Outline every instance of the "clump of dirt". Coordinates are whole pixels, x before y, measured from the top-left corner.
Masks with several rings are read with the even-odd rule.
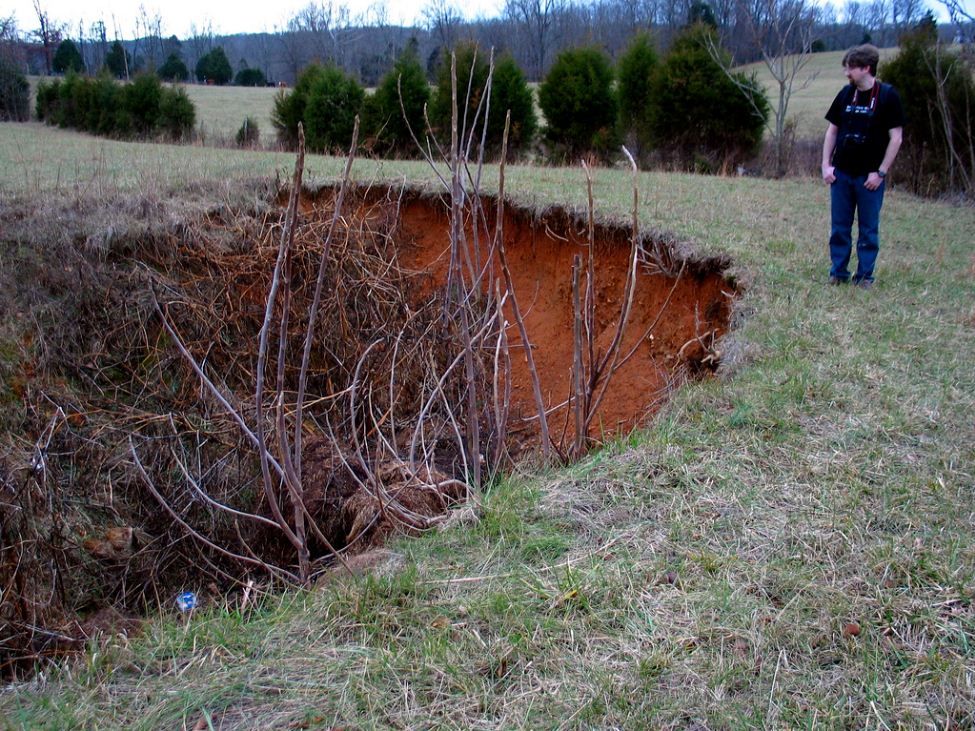
[[[186,201],[113,201],[111,216],[96,202],[21,203],[0,214],[0,303],[11,316],[0,325],[0,509],[0,674],[9,675],[77,644],[94,628],[120,626],[176,589],[213,583],[222,592],[261,571],[217,549],[290,569],[295,559],[280,531],[269,527],[269,499],[252,443],[199,379],[163,325],[163,319],[248,424],[262,420],[276,458],[275,427],[297,389],[300,357],[277,359],[277,352],[301,354],[324,239],[334,214],[335,192],[328,189],[306,199],[299,218],[288,278],[291,316],[283,332],[274,331],[264,378],[272,387],[264,404],[255,405],[256,350],[284,221],[279,190],[256,190],[247,204],[186,206]],[[443,201],[413,191],[356,190],[337,228],[324,272],[325,296],[315,330],[301,433],[305,435],[302,475],[304,509],[333,548],[352,552],[376,546],[391,533],[424,530],[468,494],[472,459],[495,471],[537,438],[537,420],[520,339],[509,303],[501,326],[474,296],[467,312],[491,335],[480,340],[468,372],[454,367],[462,334],[448,313],[449,222]],[[640,424],[681,381],[716,369],[735,291],[725,260],[689,258],[670,239],[643,239],[634,300],[620,350],[625,356],[597,413],[596,440]],[[584,219],[561,209],[537,213],[508,206],[503,219],[506,246],[556,441],[571,439],[568,398],[572,366],[571,261],[589,246]],[[605,348],[615,334],[629,259],[629,231],[601,224],[595,234],[595,348]],[[485,392],[510,390],[510,428],[498,428],[487,406],[464,417],[471,374]],[[491,382],[498,351],[487,343],[509,342],[511,369]],[[313,562],[331,557],[325,542],[312,534],[308,543]],[[490,255],[482,287],[489,292],[498,280],[496,253]],[[480,429],[483,454],[465,454],[470,431]],[[485,200],[488,219],[496,215],[495,203]],[[279,301],[271,312],[278,323],[284,306]],[[165,505],[149,496],[147,478]]]

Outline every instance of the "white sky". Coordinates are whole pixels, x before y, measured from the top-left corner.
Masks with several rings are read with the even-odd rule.
[[[301,8],[307,6],[309,0],[283,0],[279,2],[261,2],[253,0],[168,0],[164,3],[152,0],[141,3],[137,0],[41,0],[41,5],[52,21],[68,24],[69,36],[78,36],[78,21],[83,21],[86,31],[95,20],[104,19],[110,38],[114,36],[114,26],[122,39],[131,39],[143,4],[149,17],[161,16],[164,36],[175,34],[182,39],[187,37],[193,24],[201,28],[212,22],[214,34],[273,31],[276,26],[281,26]],[[368,19],[375,19],[377,10],[385,7],[387,23],[410,25],[421,22],[421,11],[429,0],[336,0],[336,4],[348,7],[353,17],[368,14]],[[32,0],[1,0],[0,16],[15,15],[20,32],[34,30],[38,25]],[[457,5],[466,17],[496,16],[504,0],[461,0]]]
[[[39,0],[53,22],[67,23],[69,36],[77,37],[79,21],[83,21],[86,31],[95,20],[104,19],[110,38],[115,37],[115,28],[122,39],[134,38],[141,5],[150,18],[159,13],[162,18],[164,36],[175,34],[183,40],[190,35],[192,25],[202,29],[210,22],[215,34],[227,34],[269,31],[281,26],[300,9],[308,4],[309,0],[283,0],[279,2],[261,2],[253,0],[166,0],[165,5],[158,0]],[[422,9],[430,0],[334,0],[336,5],[346,5],[354,17],[364,17],[371,22],[375,20],[377,11],[384,12],[388,23],[410,25],[422,22]],[[38,25],[32,0],[0,0],[0,16],[16,15],[18,28],[23,32],[35,29]],[[453,4],[468,18],[497,16],[505,0],[454,0]],[[943,22],[947,20],[942,3],[937,0],[927,0],[927,4]],[[961,4],[971,12],[975,7],[975,0],[962,0]],[[845,0],[821,0],[841,7]],[[316,0],[327,5],[330,0]]]

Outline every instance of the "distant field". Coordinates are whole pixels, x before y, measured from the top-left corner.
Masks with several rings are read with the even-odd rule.
[[[262,145],[271,146],[275,137],[271,119],[274,98],[279,89],[265,87],[207,86],[195,84],[188,84],[183,87],[196,106],[197,114],[197,126],[203,136],[205,145],[209,135],[233,138],[243,123],[245,118],[249,116],[258,122]]]

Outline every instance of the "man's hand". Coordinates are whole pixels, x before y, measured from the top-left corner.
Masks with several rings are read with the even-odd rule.
[[[864,184],[864,186],[867,190],[874,191],[878,189],[883,182],[883,178],[876,172],[870,172]]]
[[[824,182],[829,185],[833,184],[836,180],[835,171],[835,167],[827,165],[822,165],[822,177]]]

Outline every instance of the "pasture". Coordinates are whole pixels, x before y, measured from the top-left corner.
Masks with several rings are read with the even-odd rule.
[[[248,728],[965,728],[975,723],[975,433],[975,260],[971,247],[975,210],[890,191],[885,204],[877,286],[871,291],[825,286],[828,195],[818,179],[770,180],[643,172],[638,177],[640,226],[666,232],[701,253],[728,255],[740,292],[718,375],[680,387],[645,428],[607,443],[576,464],[541,470],[527,464],[486,490],[475,507],[442,530],[392,542],[357,579],[333,578],[308,591],[220,599],[190,617],[176,616],[168,597],[136,637],[100,636],[80,656],[25,683],[0,689],[0,713],[9,727]],[[287,154],[111,142],[32,124],[1,124],[0,129],[0,207],[37,217],[38,231],[57,237],[57,215],[131,201],[165,202],[171,212],[202,198],[232,211],[245,180],[287,176],[294,159]],[[585,211],[585,179],[581,169],[512,166],[505,183],[512,199],[534,211],[558,204]],[[594,196],[600,220],[625,224],[631,203],[631,176],[621,169],[595,170]],[[360,160],[352,175],[359,183],[435,185],[422,164]],[[837,59],[827,59],[809,109],[820,115],[841,81]],[[335,179],[343,161],[312,155],[306,164],[315,186]],[[1,233],[0,272],[25,247]],[[497,190],[497,171],[488,170],[484,188]],[[0,349],[0,358],[18,351],[13,340]],[[7,438],[31,443],[34,434]]]

